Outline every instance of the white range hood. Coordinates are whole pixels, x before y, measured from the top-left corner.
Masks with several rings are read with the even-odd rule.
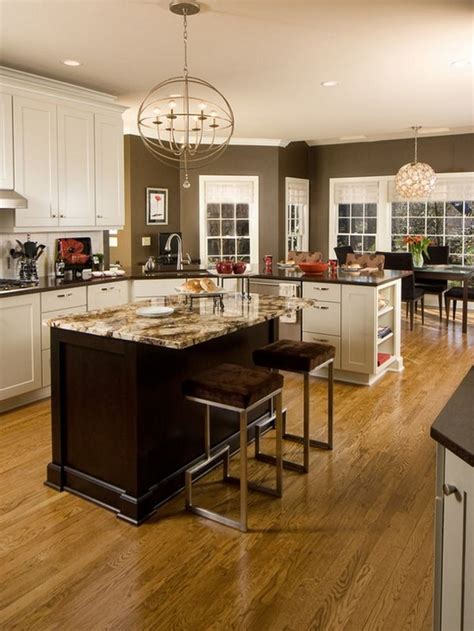
[[[28,208],[28,204],[27,199],[15,191],[13,190],[0,189],[0,209],[24,209]]]

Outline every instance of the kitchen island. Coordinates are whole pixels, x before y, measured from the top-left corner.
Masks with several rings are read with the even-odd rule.
[[[190,311],[180,297],[166,297],[160,301],[175,308],[173,315],[158,319],[139,317],[137,309],[150,301],[53,319],[49,323],[51,330],[52,423],[52,462],[48,465],[46,484],[60,491],[68,490],[116,512],[118,517],[135,524],[141,523],[161,504],[181,490],[184,485],[184,471],[204,455],[204,409],[184,399],[181,390],[183,381],[202,370],[226,362],[252,366],[252,351],[276,339],[279,317],[309,304],[306,300],[254,295],[251,300],[242,300],[240,294],[228,294],[224,301],[224,311],[216,310],[211,299],[200,300]],[[230,411],[212,410],[213,448],[229,444],[234,451],[238,448],[238,416]],[[264,404],[249,416],[249,438],[253,438],[254,422],[270,413],[268,405]]]

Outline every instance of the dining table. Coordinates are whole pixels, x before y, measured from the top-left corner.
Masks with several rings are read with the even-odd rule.
[[[468,313],[468,300],[469,282],[474,276],[474,266],[467,266],[451,264],[442,264],[438,265],[425,265],[421,267],[414,267],[415,279],[420,281],[425,279],[455,281],[461,282],[463,287],[462,331],[463,333],[467,333]]]

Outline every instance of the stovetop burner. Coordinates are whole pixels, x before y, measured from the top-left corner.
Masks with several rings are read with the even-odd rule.
[[[10,279],[0,278],[0,292],[7,291],[17,290],[22,289],[27,289],[36,286],[38,283],[38,281],[30,280]]]

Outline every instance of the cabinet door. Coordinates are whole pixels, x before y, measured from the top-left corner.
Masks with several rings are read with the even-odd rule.
[[[28,208],[16,210],[16,226],[32,227],[58,226],[57,140],[57,125],[56,106],[47,102],[14,96],[13,100],[14,110],[14,148],[15,182],[16,190],[28,199]]]
[[[88,310],[96,310],[125,304],[129,301],[128,294],[128,281],[119,281],[121,282],[103,284],[96,286],[92,286],[88,287]]]
[[[41,373],[41,349],[40,298],[39,293],[8,298],[4,297],[0,298],[0,401],[40,388],[42,384]]]
[[[123,226],[124,222],[124,160],[123,123],[121,117],[113,116],[95,115],[95,156],[96,160],[95,179],[96,201],[96,226]]]
[[[474,511],[472,506],[474,499],[474,469],[451,452],[446,449],[445,470],[445,483],[457,490],[444,497],[442,577],[441,600],[442,605],[441,614],[441,631],[466,630],[474,628],[474,611],[472,594],[474,590]]]
[[[183,278],[174,278],[172,279],[163,279],[137,280],[133,281],[132,290],[132,300],[138,300],[146,298],[160,297],[170,295],[177,295],[176,288],[183,283]]]
[[[376,288],[342,285],[341,317],[341,338],[342,342],[341,357],[341,369],[366,374],[374,374],[377,368],[376,355],[376,339],[377,334],[376,327],[376,304],[377,292]]]
[[[0,94],[0,189],[14,189],[13,164],[13,129],[12,106],[12,99],[11,95],[5,94]]]
[[[92,113],[59,106],[58,111],[58,179],[59,201],[59,225],[64,226],[95,226],[94,156],[94,117]]]

